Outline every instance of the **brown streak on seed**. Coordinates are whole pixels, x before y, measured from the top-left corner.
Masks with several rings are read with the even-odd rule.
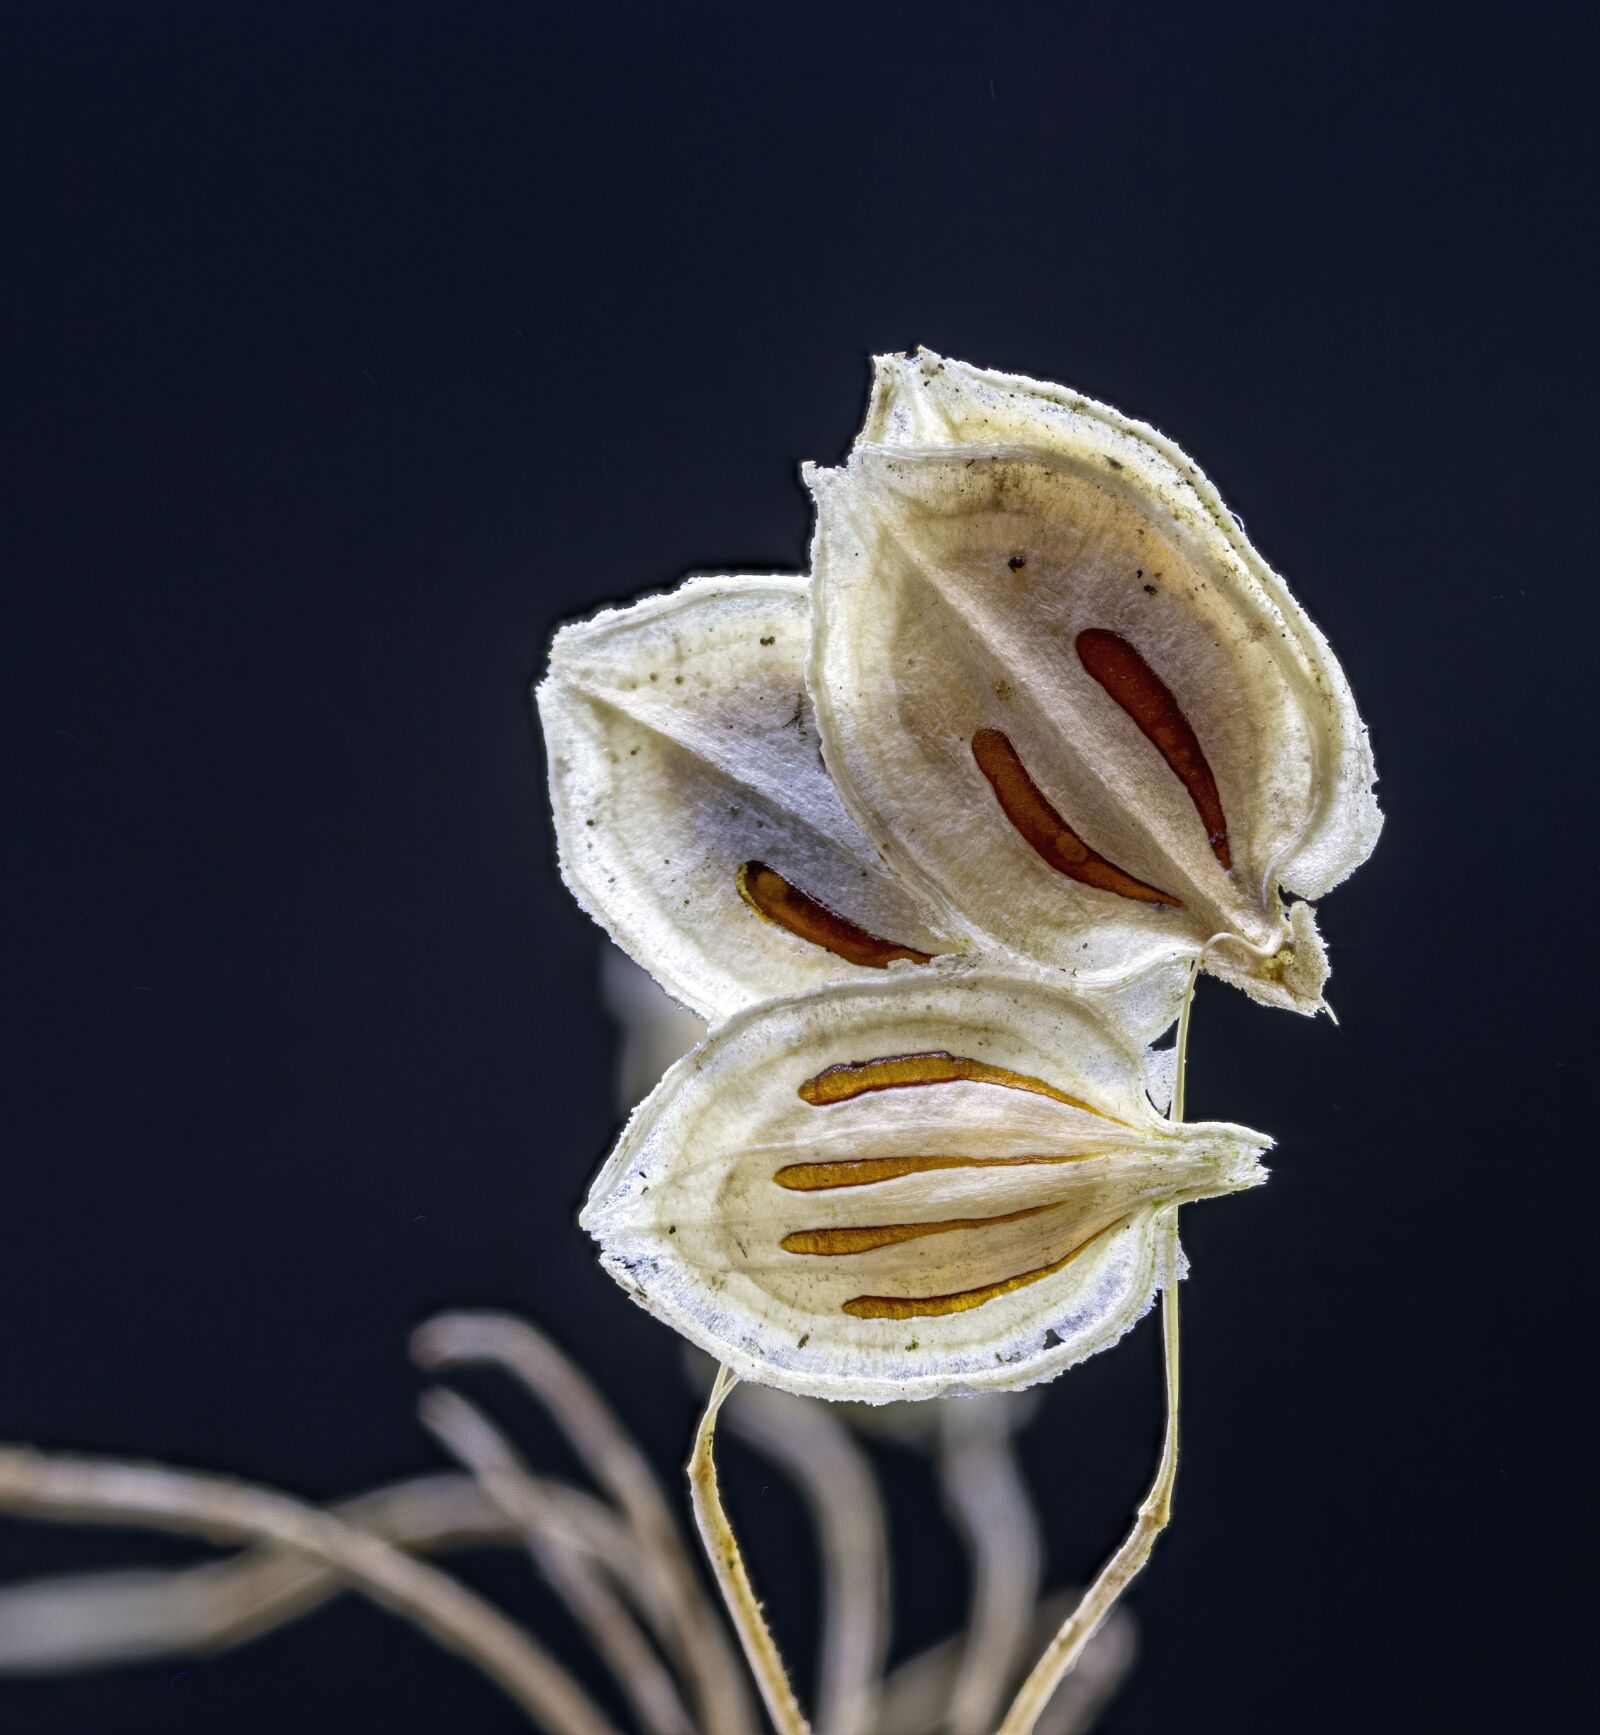
[[[1046,1265],[991,1284],[964,1291],[921,1297],[859,1296],[845,1302],[841,1311],[858,1318],[902,1320],[923,1317],[934,1317],[967,1311],[1057,1273],[1117,1225],[1111,1224],[1091,1235],[1061,1258]]]
[[[1095,627],[1077,634],[1076,647],[1083,666],[1151,742],[1187,790],[1206,828],[1209,845],[1223,869],[1232,870],[1226,820],[1215,778],[1197,736],[1173,694],[1130,641],[1113,632]]]
[[[818,1191],[871,1185],[909,1175],[956,1168],[996,1168],[1086,1161],[1108,1154],[1100,1151],[1063,1155],[1029,1155],[1010,1157],[972,1157],[952,1155],[928,1155],[843,1159],[831,1161],[787,1164],[773,1174],[773,1182],[789,1191]]]
[[[1038,1078],[945,1051],[930,1051],[836,1064],[804,1082],[797,1093],[811,1106],[829,1106],[873,1091],[965,1081],[997,1085],[1040,1095],[1121,1125],[1125,1124],[1078,1098],[1061,1091]]]
[[[972,739],[972,753],[1011,825],[1045,863],[1068,878],[1136,901],[1182,908],[1180,900],[1127,874],[1086,845],[1064,820],[1034,782],[1008,737],[998,729],[979,729]]]
[[[779,1243],[785,1252],[817,1256],[849,1256],[929,1236],[1011,1223],[1060,1207],[1059,1201],[1024,1207],[997,1215],[889,1225],[836,1227],[798,1231],[785,1235]]]
[[[762,917],[803,940],[821,947],[853,964],[880,969],[895,961],[906,960],[925,965],[932,955],[881,938],[841,916],[794,885],[763,862],[751,860],[740,865],[735,879],[741,897]]]

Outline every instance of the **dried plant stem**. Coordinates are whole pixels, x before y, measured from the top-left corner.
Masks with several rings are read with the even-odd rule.
[[[246,1642],[306,1614],[348,1587],[327,1565],[273,1543],[255,1545],[230,1558],[182,1568],[125,1569],[56,1576],[0,1588],[0,1673],[43,1673],[111,1666],[164,1655],[216,1653]],[[339,1519],[409,1551],[435,1551],[461,1546],[500,1545],[517,1538],[514,1528],[467,1477],[449,1474],[420,1478],[369,1492],[332,1509]],[[579,1527],[565,1512],[556,1518],[569,1531]]]
[[[1132,1616],[1120,1608],[1105,1621],[1085,1649],[1072,1673],[1064,1680],[1040,1716],[1035,1735],[1086,1735],[1132,1668],[1138,1648]],[[1070,1599],[1064,1596],[1058,1600],[1065,1605]]]
[[[1128,1534],[1039,1659],[1017,1693],[996,1735],[1032,1735],[1040,1716],[1055,1691],[1128,1586],[1147,1563],[1159,1535],[1170,1521],[1179,1450],[1180,1372],[1179,1295],[1176,1208],[1172,1208],[1168,1275],[1162,1309],[1167,1422],[1155,1478]],[[1183,1119],[1191,1008],[1199,965],[1197,958],[1190,971],[1178,1027],[1177,1056],[1171,1119]]]
[[[456,1312],[438,1316],[420,1328],[413,1338],[413,1357],[430,1371],[484,1361],[501,1367],[520,1381],[549,1412],[597,1483],[618,1505],[644,1554],[647,1574],[672,1616],[670,1647],[692,1689],[704,1735],[751,1735],[756,1715],[741,1669],[651,1467],[591,1382],[541,1332],[514,1316],[489,1312]]]
[[[0,1588],[0,1674],[47,1673],[113,1666],[173,1654],[218,1654],[310,1613],[349,1587],[337,1571],[270,1541],[226,1559],[183,1568],[127,1569],[60,1575]],[[524,1536],[468,1477],[451,1474],[419,1478],[363,1494],[333,1508],[336,1517],[408,1551],[436,1552],[455,1548],[521,1542]],[[659,1633],[670,1625],[634,1537],[610,1507],[591,1494],[548,1479],[537,1479],[545,1519],[550,1536],[614,1578]]]
[[[1184,1120],[1186,1109],[1186,1081],[1190,1024],[1195,990],[1201,961],[1197,957],[1191,966],[1180,1012],[1176,1041],[1176,1060],[1173,1095],[1170,1118],[1175,1123]]]
[[[729,1614],[770,1717],[780,1735],[810,1735],[809,1726],[795,1698],[785,1668],[748,1577],[740,1548],[721,1502],[713,1451],[717,1415],[737,1380],[726,1367],[720,1367],[697,1432],[688,1468],[692,1504],[699,1531]]]
[[[803,1495],[817,1536],[823,1579],[823,1602],[815,1719],[819,1735],[878,1735],[877,1703],[888,1637],[889,1563],[886,1518],[870,1462],[847,1428],[819,1401],[791,1396],[767,1387],[741,1386],[726,1412],[728,1426],[739,1436],[784,1467]]]
[[[938,1469],[944,1500],[966,1547],[972,1583],[968,1624],[959,1669],[949,1693],[948,1735],[987,1735],[1018,1673],[1039,1588],[1041,1552],[1038,1522],[1015,1456],[1008,1428],[990,1412],[973,1405],[945,1405],[941,1421]]]
[[[948,1712],[967,1647],[967,1633],[945,1639],[895,1667],[885,1683],[879,1722],[873,1735],[948,1735]],[[1130,1670],[1137,1648],[1131,1617],[1119,1609],[1106,1621],[1085,1650],[1077,1667],[1056,1692],[1038,1723],[1038,1735],[1083,1735]],[[1021,1637],[1029,1647],[1046,1644],[1078,1600],[1076,1593],[1057,1592],[1049,1594],[1025,1623]]]
[[[1177,1286],[1174,1280],[1163,1294],[1163,1317],[1167,1380],[1167,1421],[1162,1452],[1155,1479],[1129,1533],[1035,1665],[999,1727],[997,1735],[1030,1735],[1050,1698],[1152,1553],[1156,1539],[1170,1520],[1173,1487],[1178,1463],[1178,1325]]]
[[[444,1647],[478,1666],[551,1735],[610,1735],[610,1723],[571,1676],[526,1634],[466,1587],[372,1535],[279,1492],[217,1476],[113,1461],[41,1454],[24,1448],[0,1448],[0,1509],[53,1520],[123,1523],[223,1540],[272,1540],[329,1567],[380,1605],[410,1621]]]
[[[620,1597],[580,1549],[551,1529],[545,1493],[501,1433],[479,1409],[454,1392],[438,1389],[424,1393],[419,1409],[425,1426],[476,1478],[486,1498],[522,1531],[536,1566],[572,1612],[633,1707],[645,1735],[693,1735],[692,1725],[672,1678]]]

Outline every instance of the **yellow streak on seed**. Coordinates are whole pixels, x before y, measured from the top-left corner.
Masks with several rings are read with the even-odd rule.
[[[998,1215],[879,1226],[826,1228],[793,1232],[783,1237],[781,1245],[786,1252],[814,1255],[851,1255],[938,1234],[989,1227],[1019,1221],[1059,1207],[1061,1201],[1025,1207]]]
[[[1127,1125],[1087,1102],[1064,1092],[1034,1076],[944,1051],[929,1051],[833,1065],[803,1083],[797,1093],[811,1106],[830,1106],[873,1091],[965,1081],[990,1084],[1040,1095],[1119,1125]]]
[[[773,1181],[787,1190],[808,1191],[864,1186],[917,1173],[956,1168],[992,1168],[1087,1161],[1108,1154],[1100,1151],[1065,1155],[1029,1155],[1010,1157],[968,1157],[952,1155],[926,1155],[849,1159],[784,1165],[774,1173]]]
[[[1113,1224],[1097,1232],[1061,1258],[1049,1264],[982,1287],[949,1294],[907,1298],[883,1296],[860,1296],[845,1302],[842,1310],[852,1317],[901,1320],[923,1317],[933,1317],[968,1311],[999,1297],[1057,1273],[1117,1225]]]

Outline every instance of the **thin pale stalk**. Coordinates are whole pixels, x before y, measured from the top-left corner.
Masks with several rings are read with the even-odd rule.
[[[543,1490],[498,1429],[471,1403],[454,1392],[438,1389],[424,1393],[419,1407],[423,1422],[436,1439],[475,1476],[486,1498],[521,1530],[534,1563],[585,1631],[634,1710],[645,1735],[694,1735],[691,1723],[672,1678],[621,1599],[581,1551],[553,1531]]]
[[[1154,1480],[1128,1534],[1039,1659],[1017,1693],[996,1735],[1033,1735],[1041,1713],[1125,1591],[1150,1558],[1158,1536],[1170,1521],[1179,1450],[1180,1368],[1179,1295],[1176,1208],[1172,1208],[1168,1271],[1162,1310],[1166,1405],[1166,1420],[1162,1449]],[[1180,1121],[1184,1114],[1190,1017],[1199,960],[1190,969],[1178,1030],[1172,1120]]]
[[[261,1543],[223,1560],[183,1568],[129,1569],[54,1576],[0,1588],[0,1674],[61,1673],[116,1666],[164,1656],[220,1654],[311,1613],[350,1588],[333,1569],[275,1543]],[[522,1543],[522,1533],[464,1476],[440,1474],[364,1494],[334,1507],[335,1516],[410,1552],[435,1553],[455,1548]],[[540,1492],[551,1534],[611,1575],[659,1635],[670,1622],[644,1565],[637,1541],[609,1506],[582,1490],[540,1478]]]
[[[947,1715],[969,1635],[960,1633],[919,1652],[893,1670],[885,1683],[877,1735],[937,1735],[948,1728]],[[1082,1735],[1128,1673],[1138,1647],[1131,1617],[1119,1608],[1102,1627],[1086,1649],[1076,1670],[1061,1686],[1039,1721],[1036,1735]],[[1055,1592],[1047,1596],[1022,1629],[1029,1646],[1046,1644],[1078,1599],[1073,1592]]]
[[[110,1666],[175,1653],[210,1654],[246,1641],[309,1612],[348,1588],[327,1566],[275,1544],[263,1544],[228,1559],[178,1569],[132,1569],[57,1576],[0,1588],[0,1673],[55,1672]],[[501,1544],[516,1537],[513,1528],[468,1478],[453,1474],[415,1479],[357,1497],[332,1509],[341,1520],[406,1550],[428,1552],[462,1546]]]
[[[1200,962],[1197,958],[1191,967],[1180,1012],[1176,1041],[1176,1063],[1170,1119],[1175,1123],[1184,1121],[1186,1109],[1186,1084],[1191,1016]]]
[[[880,1699],[880,1729],[883,1735],[937,1735],[944,1727],[965,1644],[965,1634],[957,1634],[935,1643],[897,1665],[887,1676]]]
[[[272,1540],[327,1565],[381,1606],[405,1618],[442,1646],[476,1665],[551,1735],[611,1735],[608,1721],[574,1679],[527,1634],[459,1582],[331,1515],[276,1491],[215,1476],[151,1466],[41,1454],[22,1448],[0,1448],[0,1509],[52,1520],[122,1523],[225,1540]]]
[[[1131,1671],[1139,1647],[1133,1619],[1125,1609],[1118,1609],[1103,1623],[1084,1650],[1073,1672],[1062,1682],[1039,1718],[1034,1735],[1087,1735]]]
[[[673,1613],[672,1652],[690,1683],[705,1735],[751,1735],[756,1715],[738,1660],[703,1588],[693,1560],[650,1465],[591,1382],[545,1336],[523,1320],[499,1313],[458,1312],[441,1315],[421,1327],[411,1340],[414,1358],[430,1371],[487,1361],[509,1372],[547,1409],[599,1486],[617,1503],[645,1552],[660,1594]]]
[[[959,1671],[951,1689],[947,1725],[950,1735],[987,1735],[1016,1679],[1039,1586],[1042,1553],[1037,1518],[1015,1459],[1008,1428],[994,1413],[971,1403],[947,1407],[941,1423],[938,1469],[945,1501],[966,1546],[972,1583],[968,1627]]]
[[[820,1735],[877,1735],[877,1700],[888,1639],[889,1563],[885,1516],[871,1464],[848,1430],[818,1401],[789,1396],[769,1388],[742,1386],[726,1411],[728,1427],[783,1467],[799,1488],[816,1531],[823,1578],[822,1624],[819,1651],[816,1724]]]
[[[737,1382],[726,1367],[720,1367],[697,1432],[687,1471],[696,1523],[726,1607],[773,1724],[780,1735],[810,1735],[810,1729],[793,1694],[784,1665],[753,1590],[736,1537],[721,1502],[713,1448],[718,1411]]]

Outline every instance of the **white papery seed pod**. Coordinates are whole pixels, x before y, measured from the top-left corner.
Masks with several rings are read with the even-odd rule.
[[[1380,828],[1370,747],[1343,674],[1321,636],[1189,458],[1152,429],[1065,389],[921,355],[880,357],[864,433],[841,469],[807,471],[817,506],[810,683],[827,761],[851,814],[905,882],[946,903],[984,941],[1101,984],[1203,953],[1206,967],[1262,1001],[1307,1012],[1319,1009],[1328,964],[1309,907],[1280,897],[1318,898],[1369,855]]]
[[[1258,1184],[1266,1136],[1230,1124],[1166,1122],[1149,1104],[1142,1050],[1096,1009],[1031,972],[939,969],[838,984],[735,1014],[671,1071],[636,1113],[594,1184],[580,1221],[599,1240],[604,1265],[646,1307],[738,1373],[800,1394],[875,1402],[1035,1384],[1117,1340],[1180,1273],[1172,1217],[1177,1205]]]
[[[548,675],[538,690],[562,873],[581,905],[678,1001],[709,1021],[756,1002],[821,985],[985,956],[1007,962],[1005,949],[969,928],[959,913],[899,880],[847,812],[823,760],[804,671],[812,633],[807,580],[790,577],[709,577],[562,629],[553,644]],[[1168,970],[1102,983],[1105,1009],[1142,1041],[1154,1037],[1176,1017],[1183,972]]]

